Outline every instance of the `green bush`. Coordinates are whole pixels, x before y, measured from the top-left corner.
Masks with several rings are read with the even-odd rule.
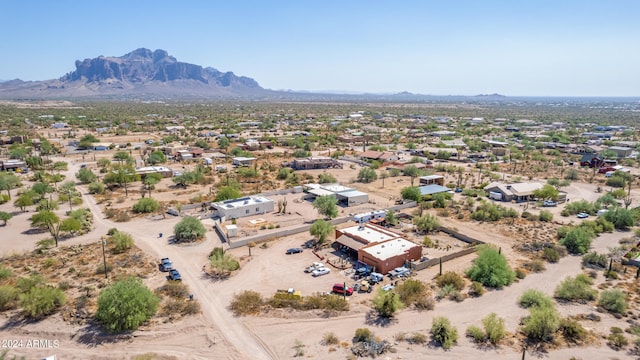
[[[467,276],[473,281],[477,281],[488,287],[501,288],[512,283],[515,278],[515,274],[509,266],[506,259],[495,247],[488,245],[480,245],[477,250],[478,256],[473,262],[471,268],[467,270]]]
[[[506,334],[505,327],[505,321],[494,313],[490,313],[489,315],[482,319],[482,322],[487,339],[493,344],[497,344],[500,340],[504,338]]]
[[[441,345],[443,349],[449,349],[457,342],[458,336],[457,329],[451,325],[449,320],[444,317],[436,317],[433,319],[432,326],[430,332],[433,341]]]
[[[592,239],[595,237],[595,233],[589,229],[582,227],[578,227],[569,231],[559,242],[566,247],[569,253],[576,254],[585,254],[590,248]]]
[[[391,317],[399,310],[405,307],[405,306],[400,299],[399,295],[393,291],[386,291],[381,288],[379,288],[377,293],[373,300],[373,306],[380,316],[385,317]]]
[[[597,290],[590,288],[593,280],[585,274],[579,274],[574,278],[568,277],[558,285],[554,292],[554,297],[562,300],[583,302],[595,300],[597,294]]]
[[[536,273],[546,270],[545,263],[540,260],[534,259],[536,260],[532,260],[529,262],[524,264],[523,267],[524,267],[530,271]]]
[[[105,186],[103,183],[99,182],[94,182],[88,185],[88,189],[90,194],[103,194],[105,191]]]
[[[465,282],[463,278],[457,272],[449,271],[437,277],[436,282],[439,288],[443,288],[448,285],[452,286],[457,290],[461,290],[464,288]]]
[[[0,281],[3,281],[13,276],[11,269],[4,267],[0,265]]]
[[[151,213],[157,211],[159,207],[159,204],[155,199],[151,198],[143,198],[137,201],[137,203],[133,205],[133,211],[136,213]]]
[[[101,291],[98,298],[98,309],[95,316],[98,321],[108,330],[116,333],[125,331],[134,330],[156,313],[160,299],[155,295],[139,280],[132,277],[117,281]]]
[[[586,254],[582,257],[582,264],[587,267],[596,268],[600,268],[604,269],[607,265],[607,259],[606,255],[602,254],[598,254],[597,252],[593,251]]]
[[[395,288],[395,291],[399,296],[401,302],[408,305],[412,304],[426,295],[426,287],[424,283],[419,280],[415,279],[407,279],[402,283]]]
[[[478,297],[483,295],[485,291],[485,290],[481,283],[476,281],[474,281],[470,284],[469,291],[469,295],[471,296]]]
[[[539,307],[535,306],[530,308],[530,316],[524,320],[524,326],[522,327],[522,331],[531,341],[548,341],[552,339],[554,333],[559,329],[560,323],[560,316],[554,307]]]
[[[620,332],[616,332],[612,331],[610,335],[607,338],[608,342],[607,344],[611,347],[617,350],[621,349],[627,346],[629,342],[627,338]]]
[[[476,326],[472,325],[467,328],[466,332],[466,336],[471,338],[474,342],[479,343],[483,343],[486,341],[486,337],[484,331],[480,328]]]
[[[2,285],[4,286],[0,286],[0,312],[11,308],[15,305],[15,301],[18,299],[19,291],[18,289],[12,286],[6,285]]]
[[[608,311],[619,314],[622,314],[626,312],[628,306],[626,301],[626,297],[625,293],[618,289],[611,290],[604,290],[601,294],[597,304]]]
[[[543,222],[551,222],[553,219],[553,215],[550,211],[546,210],[541,210],[539,214],[539,220]]]
[[[65,304],[66,302],[66,297],[63,291],[57,288],[45,286],[36,286],[31,288],[28,292],[19,295],[19,303],[27,315],[32,318],[37,319],[42,318],[43,316],[51,314],[57,308]]]
[[[359,328],[355,330],[355,334],[353,339],[353,343],[364,342],[369,342],[374,339],[374,336],[370,329],[366,328]]]
[[[587,338],[587,332],[582,325],[575,320],[569,318],[565,318],[560,321],[559,329],[566,341],[578,344],[584,342]]]
[[[523,293],[518,301],[519,305],[524,308],[537,307],[553,307],[553,301],[551,298],[540,291],[535,289],[529,289]]]
[[[558,262],[560,258],[560,254],[556,248],[554,247],[547,247],[543,250],[542,254],[542,258],[551,263],[556,263]]]
[[[125,251],[131,249],[134,243],[134,239],[130,234],[123,232],[118,231],[110,237],[110,241],[114,243],[115,247],[114,248],[114,253],[120,253]]]
[[[185,216],[179,223],[174,226],[174,234],[176,242],[192,242],[200,238],[204,237],[206,230],[202,223],[197,218],[189,216]]]

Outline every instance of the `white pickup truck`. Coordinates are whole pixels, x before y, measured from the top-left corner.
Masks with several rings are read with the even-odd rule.
[[[391,278],[396,278],[408,276],[410,273],[410,269],[409,269],[405,267],[398,267],[394,269],[390,271],[389,270],[388,276]]]
[[[304,270],[305,273],[309,273],[313,272],[313,271],[321,268],[325,268],[325,266],[323,263],[319,262],[315,262],[311,264],[313,265],[307,266]]]

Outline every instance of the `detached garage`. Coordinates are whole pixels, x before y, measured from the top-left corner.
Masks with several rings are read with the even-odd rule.
[[[338,201],[344,204],[349,207],[358,205],[363,204],[368,202],[368,194],[357,190],[351,190],[349,191],[341,192],[336,194]]]
[[[398,238],[376,243],[372,243],[362,248],[358,251],[358,260],[361,262],[373,267],[375,271],[386,275],[392,269],[403,266],[408,262],[415,261],[421,258],[422,254],[422,247],[410,241],[403,238]]]

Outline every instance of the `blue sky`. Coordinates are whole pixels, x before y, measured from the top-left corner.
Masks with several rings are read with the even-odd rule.
[[[387,1],[367,0],[215,1],[113,0],[109,1],[29,0],[1,0],[0,8],[0,79],[46,80],[59,77],[75,69],[74,61],[100,56],[120,56],[137,48],[164,49],[179,60],[251,77],[268,89],[323,90],[386,93],[405,91],[436,95],[469,95],[497,93],[513,96],[640,96],[640,0],[527,1]]]

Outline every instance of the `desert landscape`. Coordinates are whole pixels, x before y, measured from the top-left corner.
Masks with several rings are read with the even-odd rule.
[[[241,130],[236,138],[215,135],[199,138],[192,136],[203,127],[196,112],[190,117],[183,114],[180,121],[168,116],[151,130],[145,125],[140,132],[108,130],[106,134],[76,124],[55,130],[44,120],[25,131],[34,139],[40,139],[40,149],[32,154],[44,158],[42,168],[13,172],[21,185],[2,189],[11,198],[0,205],[0,211],[12,215],[0,229],[1,288],[16,287],[39,276],[37,287],[62,289],[67,298],[44,316],[26,316],[18,296],[4,301],[0,321],[0,335],[6,358],[38,359],[53,355],[60,359],[280,359],[292,358],[350,359],[361,356],[356,330],[367,329],[373,343],[384,343],[385,351],[377,356],[387,359],[425,358],[490,359],[537,358],[560,359],[616,359],[638,357],[638,293],[635,265],[620,256],[638,241],[634,224],[624,229],[600,230],[583,253],[567,253],[558,233],[585,225],[605,227],[595,212],[583,220],[567,210],[576,202],[597,203],[604,194],[622,190],[609,209],[635,207],[640,201],[640,192],[635,186],[639,171],[634,159],[620,160],[634,177],[620,189],[608,184],[608,177],[578,163],[581,155],[536,148],[512,148],[511,155],[478,162],[412,150],[433,144],[407,137],[400,144],[388,141],[395,136],[385,125],[378,128],[378,138],[359,145],[323,141],[335,132],[320,121],[302,131],[287,124],[277,124],[275,134],[259,129]],[[436,229],[420,232],[414,219],[429,215],[441,225],[497,249],[515,275],[513,283],[497,287],[474,285],[467,272],[479,255],[474,252],[413,272],[407,278],[384,278],[371,293],[354,291],[340,310],[330,308],[300,309],[268,300],[280,289],[296,289],[304,299],[343,299],[330,294],[335,283],[350,286],[361,280],[354,278],[356,259],[332,245],[337,239],[332,231],[324,244],[308,228],[320,220],[331,219],[338,230],[356,225],[353,215],[398,207],[390,212],[408,215],[393,225],[385,215],[388,227],[421,248],[421,259],[410,259],[415,267],[423,260],[442,258],[473,247]],[[96,317],[101,292],[131,274],[159,298],[158,311],[132,330],[111,332]],[[522,294],[534,288],[552,300],[555,309],[580,335],[574,339],[557,328],[550,339],[535,341],[522,330],[531,311],[522,305]],[[172,168],[172,174],[150,185],[139,179],[109,181],[131,161],[131,169],[140,170],[170,140],[186,149],[200,149],[224,156],[198,159],[178,159],[174,150],[162,165]],[[554,180],[571,179],[559,188],[565,201],[546,207],[540,198],[523,201],[495,201],[486,188],[493,182],[551,184]],[[238,196],[262,195],[287,208],[239,218],[216,218],[210,205],[228,188],[236,189]],[[571,301],[560,299],[557,288],[568,278],[582,274],[590,279],[590,289],[625,291],[625,312],[610,312],[594,299]],[[325,216],[304,187],[323,178],[369,195],[366,202],[351,206],[339,205],[335,216]],[[38,190],[40,182],[50,185],[43,199],[61,219],[80,209],[85,209],[85,227],[55,234],[49,228],[35,225],[34,216],[43,211],[40,204],[16,204],[27,189]],[[387,293],[396,294],[406,284],[424,284],[417,304],[406,304],[384,317],[375,306],[376,298],[384,296],[383,286],[396,286]],[[505,332],[496,343],[479,342],[464,329],[480,326],[492,312],[502,319]],[[429,175],[439,175],[447,190],[441,207],[437,195],[424,195],[413,204],[407,190]],[[342,168],[295,170],[282,165],[298,158],[334,157]],[[456,345],[446,348],[430,335],[434,321],[444,316],[457,331]],[[176,227],[186,218],[198,219],[205,231],[193,241],[179,241]],[[232,304],[249,290],[264,298],[264,303],[248,313],[239,313]],[[495,205],[511,214],[495,220],[477,220],[478,208]],[[212,258],[216,248],[238,264],[237,270],[220,271]],[[68,144],[91,135],[108,149],[87,151]],[[158,270],[158,263],[167,256],[181,275],[181,283],[169,280],[172,275]],[[459,290],[444,292],[439,279],[450,272],[463,283]],[[399,156],[396,161],[366,159],[366,146]],[[329,274],[314,277],[302,270],[314,262],[326,262]],[[593,252],[603,255],[608,267],[591,267],[582,255]],[[113,234],[128,234],[134,243],[123,251]],[[393,168],[421,163],[429,165],[417,174]],[[154,211],[133,211],[145,199],[159,203]],[[250,138],[275,144],[266,148],[248,150]],[[255,158],[252,166],[236,166],[232,161],[249,156]],[[368,120],[346,120],[347,126],[372,126]],[[238,228],[238,235],[219,235],[229,224]],[[201,173],[203,178],[189,183],[183,173]],[[3,151],[8,159],[21,146],[9,145]],[[43,155],[43,143],[55,144],[56,151]],[[91,182],[80,179],[82,171],[98,175]],[[167,132],[165,126],[183,126],[182,133]],[[373,169],[377,177],[363,180],[364,170]],[[40,114],[41,108],[25,107],[20,110]],[[69,108],[50,107],[45,111],[64,112]],[[546,255],[545,248],[561,254],[553,258]],[[466,123],[461,116],[457,131],[463,131]],[[311,130],[315,137],[294,133]],[[292,248],[302,248],[300,253],[286,254]],[[52,235],[58,243],[42,242]],[[286,105],[304,110],[306,105]],[[463,156],[476,152],[461,149]],[[339,114],[342,108],[327,107]],[[231,125],[222,123],[216,132]],[[105,184],[99,192],[96,183]],[[626,331],[622,336],[614,328]]]

